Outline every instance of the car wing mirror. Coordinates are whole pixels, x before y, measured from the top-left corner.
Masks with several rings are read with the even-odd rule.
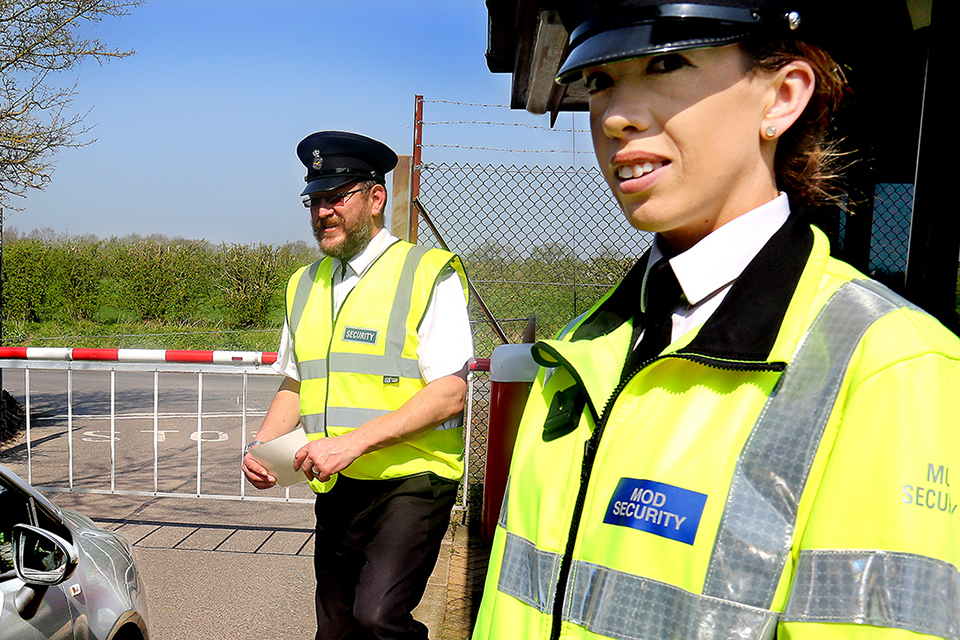
[[[69,578],[77,566],[79,558],[78,550],[73,544],[50,532],[30,525],[18,524],[14,526],[14,564],[17,575],[25,583],[38,586],[50,586],[57,585]]]

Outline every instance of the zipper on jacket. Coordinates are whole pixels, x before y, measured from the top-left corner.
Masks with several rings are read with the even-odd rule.
[[[551,640],[559,640],[563,621],[563,606],[572,563],[573,553],[580,525],[587,489],[600,439],[612,409],[614,402],[628,382],[638,371],[656,360],[659,356],[640,363],[628,376],[623,377],[608,399],[592,434],[584,444],[584,454],[581,468],[580,483],[572,517],[567,543],[559,570],[554,601]]]
[[[571,521],[568,538],[558,574],[552,615],[551,640],[559,640],[563,621],[563,607],[578,533],[588,485],[600,440],[616,400],[633,377],[643,369],[658,360],[671,357],[684,359],[717,369],[737,371],[783,371],[786,367],[786,363],[754,363],[722,360],[694,354],[682,354],[673,353],[649,359],[640,363],[627,375],[622,378],[607,400],[591,437],[584,444],[584,454],[581,468],[580,483]]]

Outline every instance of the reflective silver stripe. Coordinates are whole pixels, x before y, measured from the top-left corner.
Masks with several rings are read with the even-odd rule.
[[[418,361],[414,359],[394,357],[386,357],[378,355],[335,352],[329,354],[330,370],[334,371],[382,376],[399,376],[419,380],[421,376]]]
[[[561,559],[559,554],[538,550],[533,543],[515,534],[507,532],[505,545],[498,584],[498,590],[515,597],[545,614],[551,615]]]
[[[502,503],[498,521],[498,525],[506,529],[507,525],[507,514],[511,475],[508,475],[506,481]]]
[[[875,283],[849,282],[834,293],[802,340],[767,402],[741,454],[721,522],[702,597],[649,579],[575,561],[566,589],[564,619],[613,638],[637,640],[671,637],[723,638],[773,638],[778,614],[769,611],[791,544],[798,504],[827,422],[835,404],[853,353],[869,326],[882,316],[903,306],[902,300]],[[538,550],[533,543],[508,531],[498,589],[550,615],[561,555]],[[929,608],[949,608],[950,621],[939,625],[949,629],[958,614],[957,578],[953,569],[945,594],[931,591],[891,594],[899,609],[924,612],[909,617],[911,624],[930,616]],[[811,595],[834,600],[839,592],[856,591],[857,581],[839,578],[830,590],[817,585]],[[942,584],[942,579],[926,576],[926,585]],[[796,611],[813,609],[797,604]],[[506,516],[501,513],[501,525],[506,526]]]
[[[461,429],[463,424],[463,414],[461,413],[460,415],[453,417],[434,427],[433,430],[437,431],[442,430]]]
[[[325,359],[318,359],[301,362],[298,362],[297,367],[299,376],[301,381],[313,379],[321,379],[327,377],[327,364]]]
[[[326,419],[331,427],[337,427],[356,428],[375,418],[393,413],[389,410],[342,407],[327,407],[326,414]],[[462,416],[450,419],[436,426],[434,430],[462,429]]]
[[[407,335],[406,321],[412,304],[413,282],[416,271],[424,255],[430,250],[426,247],[414,246],[406,254],[398,281],[397,292],[392,304],[384,341],[384,355],[378,355],[338,352],[330,353],[328,357],[330,372],[358,373],[380,376],[397,376],[419,380],[421,376],[418,359],[401,357]],[[331,423],[340,426],[355,426],[336,422],[331,419]]]
[[[862,287],[901,308],[907,308],[920,313],[927,314],[924,310],[894,292],[877,281],[867,279],[855,280],[857,285]]]
[[[322,260],[313,263],[305,269],[297,283],[288,319],[288,323],[291,335],[295,335],[300,319],[306,307],[309,296],[315,283],[320,264]]]
[[[414,245],[409,250],[402,267],[397,288],[397,295],[394,299],[388,323],[384,356],[399,358],[403,351],[404,344],[406,340],[406,322],[411,308],[413,284],[415,273],[423,257],[431,249],[418,245]]]
[[[864,333],[874,321],[897,308],[888,292],[853,280],[838,289],[817,316],[771,394],[740,456],[721,521],[705,583],[704,594],[766,609],[770,607],[791,545],[799,501],[826,424],[836,401],[852,355]]]
[[[952,564],[917,555],[897,552],[896,551],[802,551],[799,558],[794,581],[786,610],[782,617],[783,621],[860,624],[901,629],[932,635],[950,640],[960,640],[960,573]]]
[[[670,585],[588,563],[576,562],[572,568],[570,585],[563,615],[565,621],[582,626],[594,633],[620,640],[661,640],[665,638],[689,638],[725,640],[768,640],[775,637],[777,613],[695,594]],[[546,615],[551,615],[561,555],[540,550],[531,542],[515,534],[507,532],[497,590],[515,597]]]
[[[315,414],[301,415],[301,422],[306,433],[310,434],[321,433],[325,432],[324,413],[319,413]]]
[[[326,420],[329,427],[339,427],[356,428],[378,417],[391,413],[391,410],[385,410],[345,407],[327,407],[326,412]]]
[[[589,312],[589,310],[579,315],[569,322],[567,324],[558,334],[556,340],[562,340],[583,321]]]
[[[696,638],[702,640],[770,640],[776,635],[777,616],[775,612],[696,594],[671,585],[589,563],[578,562],[573,565],[564,614],[564,620],[584,627],[593,633],[619,640],[660,640],[668,638]]]

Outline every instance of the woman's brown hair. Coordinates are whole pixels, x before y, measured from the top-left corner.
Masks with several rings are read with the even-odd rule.
[[[816,77],[815,89],[810,101],[798,120],[779,137],[774,166],[778,187],[789,195],[792,202],[801,207],[841,203],[842,197],[841,172],[845,168],[844,157],[838,147],[840,141],[834,128],[834,116],[849,91],[849,85],[841,68],[827,52],[818,47],[795,41],[771,43],[767,42],[747,41],[742,45],[749,61],[756,70],[774,72],[792,61],[801,60],[811,65]]]

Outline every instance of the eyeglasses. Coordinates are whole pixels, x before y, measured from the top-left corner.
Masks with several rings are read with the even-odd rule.
[[[334,193],[327,196],[323,196],[314,194],[309,195],[302,200],[304,207],[309,209],[315,204],[325,208],[331,208],[343,205],[353,194],[363,191],[362,187],[350,191]]]

